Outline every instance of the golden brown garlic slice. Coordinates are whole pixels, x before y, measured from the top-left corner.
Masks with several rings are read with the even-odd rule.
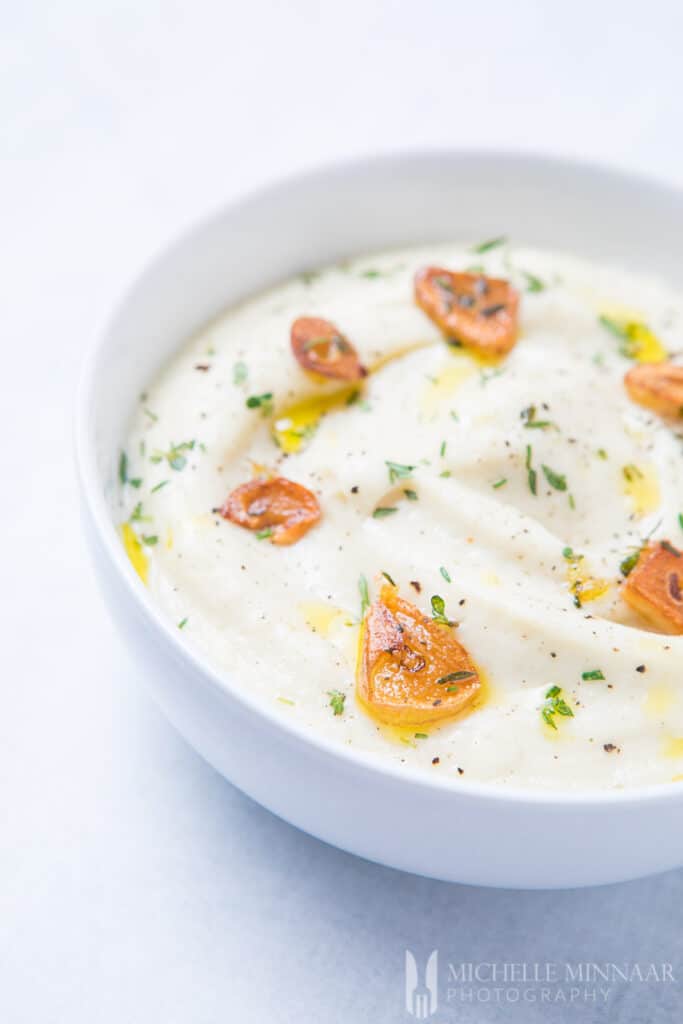
[[[635,566],[629,574],[622,590],[623,599],[654,627],[661,632],[672,634],[683,634],[683,554],[666,541],[650,542],[642,551]]]
[[[316,496],[302,485],[282,477],[267,478],[259,477],[240,485],[230,493],[219,512],[223,517],[247,529],[263,532],[264,539],[269,538],[273,544],[288,545],[296,542],[320,519],[321,511]]]
[[[301,317],[294,321],[291,328],[291,347],[295,357],[303,369],[333,379],[348,381],[360,380],[367,375],[367,370],[360,362],[356,349],[334,324],[324,319],[312,317]]]
[[[633,401],[662,415],[680,418],[683,414],[683,367],[667,362],[645,363],[634,367],[625,374],[624,383],[629,396]]]
[[[519,295],[508,281],[465,272],[455,272],[436,267],[426,267],[416,273],[414,286],[416,302],[437,325],[447,337],[488,356],[500,356],[510,351],[517,340]]]
[[[457,641],[452,627],[430,619],[411,603],[399,597],[396,587],[384,584],[378,599],[367,610],[362,628],[357,684],[358,698],[376,718],[388,725],[407,726],[436,722],[453,716],[470,704],[481,688],[479,675],[465,648]]]

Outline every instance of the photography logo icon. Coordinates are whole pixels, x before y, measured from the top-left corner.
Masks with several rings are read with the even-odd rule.
[[[405,982],[406,1012],[418,1020],[425,1020],[436,1012],[438,1007],[438,950],[432,951],[426,963],[422,984],[415,955],[409,950],[405,951]]]

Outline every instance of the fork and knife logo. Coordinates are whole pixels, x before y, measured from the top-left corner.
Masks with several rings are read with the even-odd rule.
[[[438,950],[433,950],[426,962],[422,984],[416,959],[412,951],[407,949],[405,953],[405,978],[406,982],[405,1001],[407,1013],[419,1020],[424,1020],[436,1012],[438,1005]]]

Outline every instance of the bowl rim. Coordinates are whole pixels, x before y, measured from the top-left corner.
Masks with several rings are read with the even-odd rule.
[[[567,789],[535,788],[493,781],[481,781],[430,775],[422,768],[399,765],[377,753],[359,750],[328,738],[294,720],[290,720],[242,687],[236,679],[215,669],[202,653],[184,642],[131,567],[104,500],[98,476],[95,438],[91,428],[91,412],[101,362],[119,315],[165,262],[194,242],[212,225],[247,206],[286,196],[289,187],[305,187],[306,183],[366,172],[389,171],[398,165],[429,166],[437,161],[458,164],[487,162],[532,167],[545,173],[569,172],[573,176],[613,181],[638,189],[665,193],[672,203],[683,203],[683,190],[669,181],[602,163],[534,152],[480,148],[421,147],[323,162],[273,179],[218,206],[159,246],[129,278],[95,331],[84,356],[77,387],[74,422],[74,444],[77,474],[84,504],[110,571],[115,573],[129,603],[136,607],[148,626],[158,631],[177,659],[223,697],[227,695],[270,726],[318,754],[340,761],[347,769],[358,769],[432,793],[444,793],[455,799],[475,799],[482,802],[571,808],[675,802],[683,797],[683,788],[670,781],[613,789]]]

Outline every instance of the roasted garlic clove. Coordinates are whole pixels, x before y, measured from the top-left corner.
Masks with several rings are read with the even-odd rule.
[[[683,416],[683,367],[667,362],[645,363],[635,366],[625,374],[624,383],[630,398],[635,402],[664,416],[680,418]]]
[[[630,572],[622,589],[623,598],[630,606],[659,631],[672,634],[683,634],[683,554],[666,541],[650,542],[642,551],[635,566]]]
[[[291,328],[291,347],[295,357],[303,369],[330,378],[347,381],[358,381],[367,375],[367,371],[360,361],[355,348],[333,323],[320,318],[302,317],[294,321]]]
[[[270,539],[273,544],[288,545],[296,542],[320,519],[321,513],[319,504],[314,494],[302,485],[282,477],[267,478],[259,477],[239,486],[230,493],[219,512],[223,517],[247,529],[261,532],[264,539]]]
[[[488,356],[499,356],[508,353],[517,340],[519,294],[506,280],[490,278],[483,275],[464,272],[453,272],[439,267],[426,267],[416,273],[414,286],[416,302],[439,327],[447,337]]]
[[[439,721],[454,716],[472,702],[481,688],[478,672],[463,646],[456,640],[453,628],[427,617],[416,606],[398,596],[396,587],[384,584],[378,600],[369,607],[363,623],[357,681],[358,698],[376,718],[386,724],[397,726],[408,726]]]

